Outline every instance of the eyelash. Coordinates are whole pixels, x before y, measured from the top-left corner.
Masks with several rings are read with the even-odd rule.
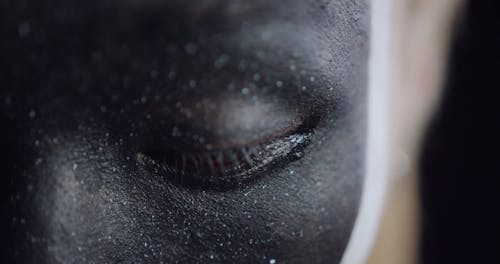
[[[223,190],[235,188],[249,182],[257,179],[267,169],[278,166],[302,157],[302,152],[304,148],[310,141],[312,136],[312,132],[303,132],[281,137],[270,141],[252,146],[246,146],[228,149],[218,149],[196,152],[155,151],[139,152],[136,157],[137,162],[153,173],[163,176],[175,184],[192,188]]]

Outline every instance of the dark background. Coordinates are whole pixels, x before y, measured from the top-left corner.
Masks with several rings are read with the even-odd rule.
[[[500,117],[499,113],[500,99],[497,95],[500,87],[500,10],[495,1],[469,0],[458,24],[452,49],[445,95],[438,114],[433,121],[429,129],[421,159],[423,173],[421,181],[423,233],[421,263],[500,263],[500,243],[498,211],[500,207],[498,180],[500,176]]]

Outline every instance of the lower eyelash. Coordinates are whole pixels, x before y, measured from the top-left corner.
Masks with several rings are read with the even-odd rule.
[[[236,187],[244,183],[258,178],[264,170],[271,168],[275,165],[301,157],[301,152],[307,143],[309,143],[311,138],[311,133],[304,133],[300,134],[295,134],[273,140],[273,141],[253,146],[247,146],[238,148],[214,150],[201,152],[187,152],[157,151],[141,152],[136,155],[138,163],[144,166],[149,170],[156,174],[162,175],[174,183],[189,187],[211,189],[224,189]]]

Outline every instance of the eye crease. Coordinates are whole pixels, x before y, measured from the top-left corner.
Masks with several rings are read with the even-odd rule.
[[[182,115],[182,106],[171,120],[172,131],[171,135],[164,138],[164,142],[155,144],[155,148],[147,148],[141,151],[136,155],[137,161],[152,173],[159,174],[174,183],[190,188],[204,188],[222,190],[237,187],[257,179],[268,169],[276,169],[302,156],[302,151],[311,140],[314,127],[319,118],[316,113],[304,114],[311,110],[304,111],[300,104],[295,105],[287,99],[278,100],[273,95],[274,100],[266,100],[266,96],[253,97],[242,95],[227,95],[214,101],[192,102],[193,106],[186,106],[191,110],[188,118]]]
[[[296,134],[256,145],[227,149],[217,149],[195,152],[171,152],[165,151],[139,152],[136,157],[137,161],[151,171],[167,178],[174,183],[182,185],[186,187],[207,189],[224,190],[237,187],[243,184],[256,179],[267,169],[274,165],[299,158],[303,155],[301,151],[311,139],[311,133],[304,133],[302,134]]]

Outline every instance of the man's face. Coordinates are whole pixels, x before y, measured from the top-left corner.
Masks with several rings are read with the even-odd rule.
[[[158,0],[52,1],[4,1],[1,5],[1,117],[5,127],[1,133],[7,155],[1,160],[5,169],[3,180],[9,195],[6,211],[13,255],[18,261],[76,263],[88,262],[219,263],[331,263],[339,261],[348,241],[355,219],[362,187],[365,127],[365,75],[367,48],[367,7],[365,1],[263,1],[162,1]]]

